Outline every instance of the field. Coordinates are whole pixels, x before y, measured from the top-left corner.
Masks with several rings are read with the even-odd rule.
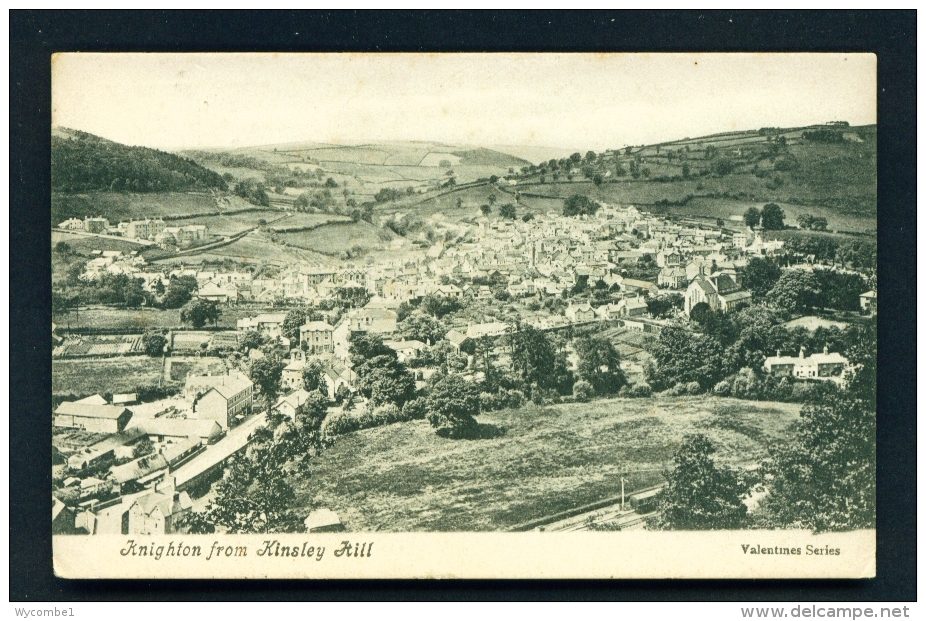
[[[52,394],[87,396],[98,393],[119,393],[130,392],[138,385],[158,384],[162,376],[162,359],[144,356],[72,360],[52,360]]]
[[[221,358],[211,357],[189,357],[171,356],[168,360],[170,381],[183,383],[188,375],[204,375],[208,373],[215,375],[223,375],[227,370],[225,363]]]
[[[283,266],[290,266],[296,263],[305,263],[311,265],[329,265],[329,258],[309,250],[274,243],[264,232],[255,231],[230,244],[216,248],[209,249],[203,252],[165,258],[156,262],[166,264],[187,264],[205,261],[221,261],[229,259],[245,264],[261,264],[265,263]]]
[[[149,329],[182,327],[179,309],[124,309],[101,307],[81,309],[78,317],[76,312],[71,312],[70,317],[59,315],[53,316],[53,321],[61,329],[65,329],[69,325],[73,328],[97,328],[129,331],[135,333]],[[222,327],[236,328],[238,319],[256,312],[247,309],[222,307],[217,326]]]
[[[54,230],[51,234],[51,240],[52,246],[59,242],[66,242],[73,252],[88,257],[93,250],[120,251],[127,255],[133,251],[143,251],[149,246],[113,237],[103,237],[92,235],[85,235]]]
[[[540,408],[533,406],[478,416],[480,423],[500,436],[478,440],[451,440],[438,437],[425,420],[396,424],[342,436],[314,462],[310,478],[296,481],[297,505],[310,509],[326,507],[338,512],[351,531],[501,531],[519,524],[619,494],[622,473],[635,490],[658,482],[685,434],[699,432],[708,435],[718,446],[717,460],[731,464],[754,465],[766,456],[769,445],[781,441],[798,416],[799,405],[742,401],[709,397],[635,399],[617,399]]]
[[[366,222],[361,221],[356,223],[352,222],[333,224],[306,231],[280,233],[279,237],[289,245],[328,255],[335,255],[359,245],[366,250],[375,250],[387,245],[395,235]],[[384,235],[386,240],[379,236]]]
[[[351,221],[349,217],[322,213],[293,213],[278,221],[268,224],[268,227],[279,232],[284,232],[291,229],[304,229],[317,227],[327,223],[342,222],[347,222]]]
[[[225,215],[203,216],[174,220],[170,222],[170,226],[183,226],[195,224],[207,225],[209,234],[224,236],[231,236],[248,229],[256,227],[261,219],[266,220],[268,223],[287,215],[275,210],[265,210],[261,211],[246,212]]]

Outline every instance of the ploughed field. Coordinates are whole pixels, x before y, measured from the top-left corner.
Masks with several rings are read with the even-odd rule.
[[[324,507],[335,510],[351,531],[496,531],[620,494],[620,475],[628,480],[627,492],[658,483],[686,433],[705,433],[718,445],[718,462],[741,465],[755,465],[767,455],[768,446],[785,440],[788,429],[798,420],[800,405],[701,397],[600,400],[592,403],[523,408],[479,415],[487,440],[453,440],[437,437],[426,420],[400,423],[341,436],[314,462],[310,477],[292,481],[297,491],[297,505],[309,510]]]

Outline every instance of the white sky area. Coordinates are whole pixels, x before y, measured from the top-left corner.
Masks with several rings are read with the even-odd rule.
[[[297,142],[346,143],[414,140],[483,146],[507,144],[597,151],[734,130],[796,126],[840,120],[856,125],[876,123],[876,56],[866,54],[73,54],[56,55],[53,60],[53,125],[85,131],[121,143],[170,150],[211,147],[238,147]]]

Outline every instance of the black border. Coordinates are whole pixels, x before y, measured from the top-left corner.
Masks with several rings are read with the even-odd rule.
[[[10,601],[341,600],[642,600],[719,601],[731,600],[906,601],[916,600],[916,458],[915,447],[916,237],[916,11],[772,12],[723,11],[703,12],[492,12],[470,11],[385,12],[11,11],[10,16],[10,572]],[[46,413],[50,408],[50,269],[49,206],[50,53],[61,51],[769,51],[872,52],[878,54],[879,289],[887,301],[880,309],[879,382],[877,579],[853,581],[510,581],[382,581],[67,581],[53,577],[47,515],[50,453]]]

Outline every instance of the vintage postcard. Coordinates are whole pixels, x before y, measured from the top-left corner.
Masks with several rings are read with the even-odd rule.
[[[55,572],[65,578],[858,578],[875,574],[875,411],[877,339],[877,191],[876,57],[864,54],[68,54],[52,56],[52,520]]]

